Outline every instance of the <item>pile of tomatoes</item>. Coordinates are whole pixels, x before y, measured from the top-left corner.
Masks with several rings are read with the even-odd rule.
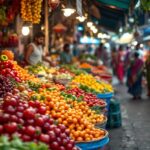
[[[79,97],[83,98],[84,101],[86,101],[89,107],[96,106],[105,107],[106,106],[106,102],[102,100],[97,98],[96,95],[92,94],[93,93],[88,93],[78,88],[74,88],[66,91],[68,92],[66,93],[71,94],[77,97],[77,98],[81,98]]]
[[[12,62],[13,61],[0,61],[0,74],[6,77],[10,77],[14,79],[18,82],[21,82],[20,77],[19,79],[18,73],[15,69],[14,71],[14,66]]]

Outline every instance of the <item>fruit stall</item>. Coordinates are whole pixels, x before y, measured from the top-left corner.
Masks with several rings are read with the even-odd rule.
[[[28,66],[24,68],[18,65],[16,61],[9,59],[9,54],[7,57],[7,53],[3,53],[0,57],[0,123],[0,149],[2,150],[8,148],[21,149],[49,150],[47,149],[56,150],[81,150],[79,149],[88,150],[95,150],[104,148],[109,141],[109,135],[105,125],[107,121],[107,117],[106,113],[108,108],[107,100],[98,98],[98,94],[104,95],[109,93],[113,93],[113,88],[110,83],[106,82],[103,80],[97,80],[94,75],[90,74],[83,70],[78,66],[69,65],[56,67],[48,68],[40,64],[33,66]]]

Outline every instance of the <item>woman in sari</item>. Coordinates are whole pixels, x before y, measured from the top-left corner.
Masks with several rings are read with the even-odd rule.
[[[119,48],[119,49],[117,57],[116,66],[116,74],[118,79],[121,85],[122,83],[123,85],[124,73],[124,55],[123,50],[121,45]]]
[[[127,81],[128,91],[133,97],[133,99],[141,99],[142,89],[142,80],[143,68],[143,64],[144,64],[141,58],[139,58],[139,54],[136,52],[135,51],[133,63],[132,61],[131,64],[128,70],[127,77]]]
[[[146,76],[147,82],[148,94],[147,94],[150,98],[150,51],[149,54],[146,60],[145,66],[146,70]]]

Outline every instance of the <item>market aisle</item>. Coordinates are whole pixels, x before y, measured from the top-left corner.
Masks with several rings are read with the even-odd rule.
[[[150,150],[150,116],[149,118],[150,110],[150,99],[146,97],[146,92],[143,92],[143,99],[141,100],[131,100],[131,96],[127,94],[127,88],[124,86],[126,85],[115,85],[117,92],[115,97],[119,100],[121,104],[122,116],[122,128],[112,129],[109,131],[110,135],[110,143],[108,147],[108,150]]]

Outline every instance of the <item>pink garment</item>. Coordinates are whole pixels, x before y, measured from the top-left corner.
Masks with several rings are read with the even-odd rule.
[[[143,63],[142,59],[138,58],[139,59],[135,60],[135,62],[132,67],[131,73],[133,76],[138,74],[140,72],[143,65]]]
[[[124,63],[122,57],[123,57],[123,53],[122,52],[118,52],[117,62],[116,67],[116,73],[118,78],[120,82],[123,82],[124,74]]]

